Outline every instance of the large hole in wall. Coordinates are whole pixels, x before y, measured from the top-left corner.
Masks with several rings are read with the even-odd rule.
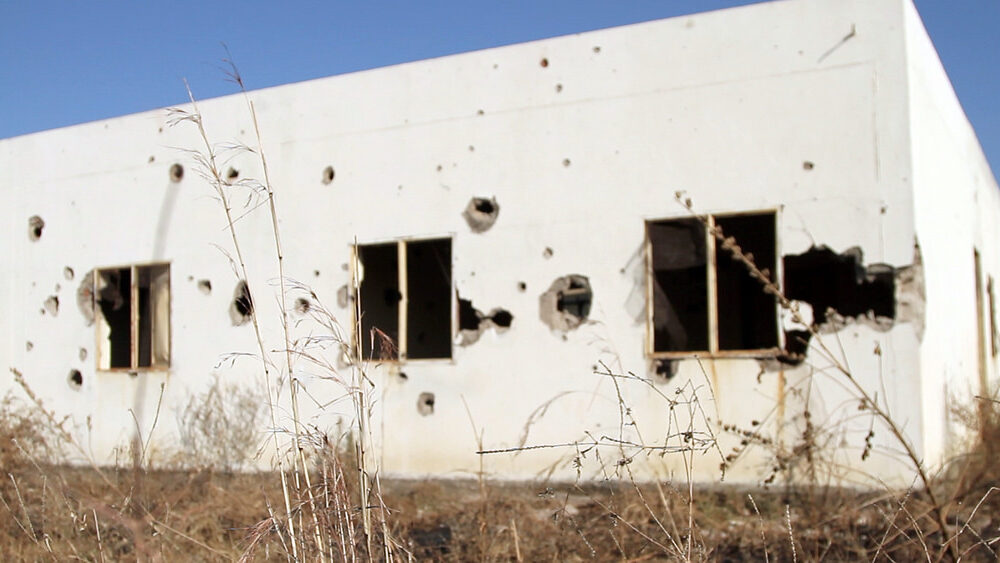
[[[247,282],[244,280],[240,280],[235,287],[229,311],[230,318],[233,326],[239,326],[250,322],[252,316],[254,311],[254,306]]]
[[[555,279],[547,291],[540,296],[540,317],[543,322],[552,329],[564,332],[572,330],[580,326],[588,319],[593,299],[593,292],[587,277],[579,274],[572,274]]]
[[[512,324],[514,317],[509,311],[501,308],[494,308],[486,315],[473,306],[472,301],[459,297],[459,345],[466,346],[473,344],[490,328],[495,328],[498,333],[505,332]]]
[[[784,256],[784,288],[787,298],[808,303],[812,307],[814,325],[823,325],[835,320],[831,314],[847,317],[864,317],[883,318],[891,321],[896,316],[895,295],[895,268],[884,264],[874,264],[865,268],[861,249],[853,248],[839,254],[824,246],[810,248],[806,253]]]

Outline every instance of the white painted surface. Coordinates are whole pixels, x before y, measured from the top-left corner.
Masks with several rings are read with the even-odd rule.
[[[986,272],[997,273],[997,188],[910,3],[902,1],[798,0],[759,5],[510,46],[252,92],[277,197],[288,276],[309,286],[345,327],[351,312],[337,306],[337,290],[347,283],[351,244],[407,237],[452,236],[455,291],[484,312],[500,306],[515,316],[510,331],[488,332],[474,345],[455,348],[453,360],[374,367],[376,429],[383,472],[464,476],[480,469],[473,423],[489,449],[517,446],[529,426],[525,444],[549,444],[618,433],[620,412],[612,379],[592,374],[597,362],[644,377],[653,377],[643,346],[643,220],[684,216],[673,192],[683,189],[706,214],[780,208],[779,254],[795,254],[822,243],[839,252],[858,245],[867,263],[910,264],[919,238],[926,267],[928,308],[923,341],[906,322],[884,333],[856,324],[823,338],[868,389],[877,390],[930,464],[945,453],[943,393],[975,382],[971,266],[971,244],[981,245]],[[1,289],[7,300],[1,363],[19,369],[49,408],[71,417],[98,459],[108,459],[135,431],[130,409],[146,433],[165,385],[153,449],[166,453],[187,398],[206,389],[216,373],[222,381],[260,386],[259,364],[247,358],[218,365],[226,353],[256,351],[250,326],[232,327],[227,312],[236,278],[223,251],[232,252],[222,212],[185,150],[202,148],[193,126],[166,127],[166,112],[156,111],[0,141],[0,172],[8,227]],[[804,399],[833,461],[889,479],[907,479],[904,465],[877,452],[863,464],[859,457],[869,425],[814,347],[805,366],[763,373],[756,359],[684,360],[673,380],[654,384],[667,397],[691,380],[715,431],[723,423],[753,429],[752,420],[790,449],[801,434]],[[170,373],[96,372],[94,328],[86,326],[75,302],[78,282],[90,268],[160,261],[171,262],[173,350]],[[274,280],[277,274],[267,208],[253,208],[236,226],[251,270],[250,281],[269,351],[282,346]],[[588,275],[595,294],[590,323],[561,338],[539,320],[538,297],[555,278],[569,274]],[[307,420],[325,430],[353,416],[342,389],[322,371],[299,358]],[[498,477],[576,476],[569,448],[486,456],[484,470]],[[209,134],[216,140],[256,144],[244,98],[233,96],[199,103]],[[622,389],[645,441],[661,441],[669,420],[669,405],[652,387],[634,384]],[[460,215],[472,196],[497,197],[501,215],[490,231],[473,235]],[[765,448],[753,448],[726,474],[729,480],[760,481],[774,464]],[[639,456],[638,474],[682,475],[683,459]],[[699,480],[717,478],[720,456],[702,455],[692,461]],[[228,163],[246,177],[262,176],[254,155],[238,154]],[[28,241],[26,220],[36,213],[47,222],[41,241]],[[435,414],[419,416],[415,402],[422,391],[436,394]],[[52,293],[60,297],[59,316],[38,313]],[[65,379],[73,367],[83,372],[83,389],[72,391]],[[186,167],[183,182],[170,183],[167,169],[177,161]],[[721,432],[722,450],[728,454],[740,436]],[[599,476],[591,453],[583,467],[583,476]],[[337,170],[333,184],[320,182],[327,164]],[[316,334],[318,327],[302,321],[295,334]],[[199,279],[212,280],[211,296],[197,290]],[[0,378],[0,391],[14,386],[6,371]],[[62,278],[65,265],[77,272],[74,282]],[[885,431],[874,442],[892,445]]]

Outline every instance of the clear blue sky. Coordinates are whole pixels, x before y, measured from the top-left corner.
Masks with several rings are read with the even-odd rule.
[[[182,78],[187,78],[199,99],[233,93],[218,66],[226,42],[250,89],[264,87],[483,48],[750,3],[755,0],[552,0],[434,1],[333,0],[305,2],[257,1],[194,1],[152,2],[139,0],[95,1],[0,0],[0,138],[183,103],[185,96]],[[993,168],[1000,174],[1000,8],[1000,0],[915,0],[926,25]]]

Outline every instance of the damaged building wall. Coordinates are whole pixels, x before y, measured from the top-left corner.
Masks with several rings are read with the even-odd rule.
[[[713,420],[744,426],[763,419],[773,432],[791,434],[804,406],[793,388],[814,373],[812,361],[762,370],[760,357],[680,359],[659,374],[646,350],[644,248],[647,222],[690,217],[671,195],[682,186],[699,213],[775,213],[775,257],[795,256],[825,246],[838,255],[858,246],[865,277],[874,263],[900,270],[913,264],[916,235],[911,201],[902,12],[895,1],[850,5],[824,0],[769,4],[535,42],[254,92],[279,205],[287,276],[309,287],[288,297],[309,299],[308,314],[293,313],[296,337],[320,333],[312,319],[326,308],[348,336],[356,298],[350,258],[354,247],[393,246],[397,285],[401,257],[425,274],[440,264],[399,253],[400,241],[451,240],[450,255],[424,302],[436,310],[447,299],[451,314],[421,325],[421,315],[407,315],[407,324],[449,337],[424,358],[373,365],[369,371],[381,394],[375,412],[383,471],[417,474],[480,470],[465,404],[492,447],[561,442],[618,425],[619,409],[612,381],[593,372],[601,364],[655,378],[658,391],[669,394],[689,383],[698,387]],[[3,212],[18,234],[6,242],[17,266],[1,286],[14,314],[1,321],[9,339],[1,359],[22,371],[50,407],[81,422],[92,416],[94,450],[107,453],[133,434],[132,409],[144,430],[152,423],[160,383],[165,383],[163,412],[175,412],[213,377],[253,387],[260,382],[252,323],[233,325],[230,313],[236,283],[222,216],[190,158],[166,147],[200,147],[194,130],[166,127],[163,112],[151,112],[0,142],[0,181],[16,203]],[[170,369],[98,370],[97,327],[75,303],[84,273],[161,262],[170,263]],[[886,332],[860,322],[821,336],[848,355],[865,385],[886,383],[894,410],[904,421],[921,420],[921,342],[912,323],[897,322]],[[239,192],[248,288],[266,343],[283,342],[269,217],[251,193]],[[555,477],[575,477],[565,451],[535,451],[482,460],[491,474],[527,478],[554,466]],[[198,107],[227,138],[255,145],[243,98],[209,99]],[[663,397],[645,386],[623,390],[645,436],[663,429]],[[370,295],[361,287],[362,306],[372,317],[399,318],[400,305],[385,297],[389,284]],[[755,480],[766,455],[758,451],[730,470],[728,480]],[[340,396],[335,384],[306,369],[303,382],[312,396]],[[304,406],[304,417],[321,428],[333,426],[340,412]],[[251,154],[229,162],[241,181],[261,176]],[[830,393],[827,405],[843,404],[834,383],[817,376],[816,394]],[[717,477],[719,461],[706,456],[696,459],[698,475]],[[34,214],[45,220],[43,235],[34,242],[23,231]],[[889,474],[898,466],[876,456],[864,469]],[[50,146],[71,147],[58,167],[50,166]],[[59,316],[39,313],[52,294],[60,298]],[[330,346],[330,366],[345,367],[340,347]],[[642,461],[636,472],[660,470],[660,460]],[[162,424],[156,438],[169,441],[172,425]],[[906,424],[919,448],[920,424]],[[859,33],[830,52],[855,25]],[[727,37],[726,56],[717,56],[721,36]],[[685,52],[685,58],[663,58],[662,52]],[[13,385],[5,369],[0,391]]]
[[[976,296],[977,287],[984,291],[990,278],[1000,276],[1000,224],[997,213],[1000,202],[1000,191],[972,130],[958,103],[928,36],[913,6],[906,6],[907,85],[912,143],[912,175],[916,227],[924,259],[927,297],[926,314],[929,319],[920,350],[923,378],[924,425],[928,440],[938,452],[947,453],[957,434],[963,432],[949,416],[950,408],[977,395],[995,396],[1000,375],[1000,365],[989,349],[978,351],[978,325],[989,335],[991,321],[987,295]],[[980,279],[977,285],[975,255],[980,255]],[[981,371],[986,378],[985,387],[978,377]]]

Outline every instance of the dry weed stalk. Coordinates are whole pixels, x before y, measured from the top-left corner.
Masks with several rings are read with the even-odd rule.
[[[375,557],[376,518],[378,522],[381,556],[388,561],[394,560],[394,545],[386,519],[378,471],[372,460],[371,403],[369,396],[375,384],[367,377],[363,358],[349,353],[351,347],[333,316],[319,304],[309,309],[310,316],[328,331],[325,337],[311,337],[293,341],[290,330],[288,295],[293,290],[308,290],[302,285],[288,279],[284,269],[284,256],[277,213],[276,194],[271,181],[257,112],[236,66],[227,57],[227,77],[237,85],[244,98],[253,126],[257,146],[253,148],[237,143],[227,148],[253,154],[259,160],[263,174],[263,182],[241,179],[235,185],[251,189],[250,200],[256,195],[264,199],[268,208],[276,263],[283,344],[279,348],[284,357],[283,368],[279,368],[270,360],[257,315],[250,315],[262,368],[271,425],[271,435],[282,486],[285,517],[257,530],[274,530],[282,543],[290,548],[290,559],[316,557],[322,560],[335,558],[334,544],[339,545],[341,554],[355,559],[352,510],[346,503],[343,474],[338,464],[329,474],[330,459],[317,444],[328,444],[326,438],[306,429],[300,409],[300,377],[292,358],[302,358],[320,367],[327,377],[343,385],[352,402],[356,424],[353,442],[357,449],[354,457],[358,478],[358,506],[367,557]],[[204,147],[199,151],[189,150],[222,206],[231,240],[238,275],[244,280],[249,279],[245,256],[234,226],[240,217],[235,216],[231,190],[233,186],[220,170],[219,148],[210,141],[193,95],[187,87],[192,111],[175,108],[170,110],[170,124],[194,122]],[[285,449],[279,439],[279,421],[276,406],[279,392],[272,383],[272,369],[286,372],[291,410],[291,444]],[[351,378],[348,382],[340,378],[337,367],[312,348],[332,342],[336,343],[336,351],[349,359]],[[318,450],[319,470],[325,476],[318,489],[314,484],[307,452],[311,445]],[[355,299],[358,308],[355,350],[361,351],[360,303]],[[255,534],[247,550],[253,551],[262,540]],[[290,467],[286,467],[283,454],[290,450]],[[355,287],[359,283],[355,262]],[[251,302],[258,299],[251,292]],[[316,295],[309,292],[317,304]]]

